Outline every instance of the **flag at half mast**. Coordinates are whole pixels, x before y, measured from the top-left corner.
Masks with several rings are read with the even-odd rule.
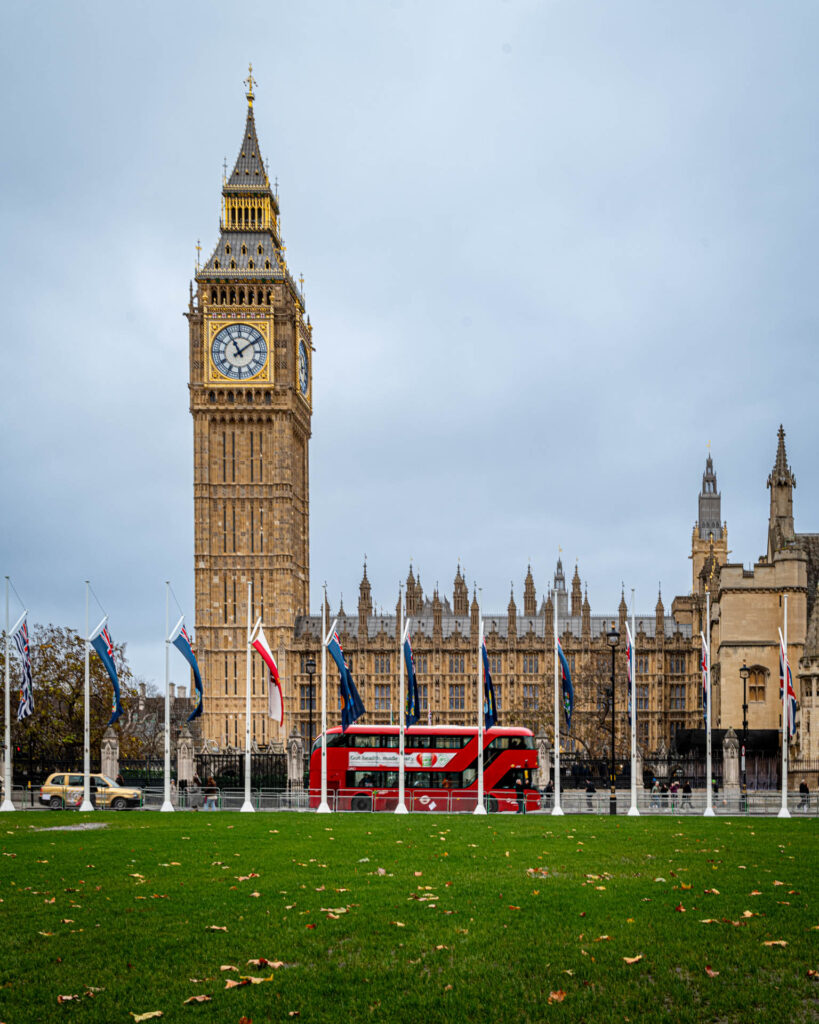
[[[342,733],[367,711],[357,690],[351,673],[346,663],[338,634],[335,630],[330,640],[327,644],[327,649],[339,669],[340,677],[340,689]]]
[[[120,698],[120,690],[114,656],[113,644],[107,627],[105,624],[90,640],[91,645],[101,660],[111,680],[113,689],[112,706],[112,712],[108,724],[111,725],[117,722],[123,711]]]
[[[559,658],[562,681],[562,695],[567,731],[571,729],[571,720],[573,711],[574,699],[573,687],[571,677],[569,665],[565,655],[562,649],[562,646],[558,638],[557,645],[557,653]]]
[[[277,665],[261,625],[260,624],[255,638],[252,642],[252,646],[262,658],[268,667],[270,675],[268,689],[268,714],[270,718],[278,722],[281,727],[283,723],[283,695]]]
[[[794,737],[796,729],[796,717],[797,703],[790,666],[782,639],[780,637],[780,678],[779,695],[781,703],[783,693],[783,686],[785,675],[787,675],[787,702],[788,724],[788,737]]]
[[[171,637],[171,642],[180,652],[188,663],[194,676],[194,686],[195,700],[193,709],[187,718],[188,723],[203,714],[203,686],[200,672],[197,661],[193,652],[191,640],[184,626],[184,620],[180,620],[179,630]]]
[[[497,723],[497,710],[496,699],[490,670],[490,666],[485,641],[485,637],[481,636],[481,651],[483,664],[484,688],[484,714],[485,728],[490,728]]]
[[[410,636],[408,631],[403,646],[403,651],[407,673],[407,684],[405,718],[405,725],[409,726],[418,722],[420,712],[419,693]]]
[[[17,631],[12,636],[20,656],[23,676],[20,694],[20,699],[17,714],[18,721],[22,721],[33,713],[34,705],[32,682],[32,672],[27,624],[25,618]]]

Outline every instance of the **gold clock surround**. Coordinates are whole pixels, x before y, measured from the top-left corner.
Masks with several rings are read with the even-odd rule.
[[[207,380],[209,384],[223,385],[233,388],[240,387],[269,386],[274,383],[273,334],[270,321],[262,318],[257,319],[258,312],[254,309],[243,313],[237,311],[226,314],[206,317],[204,336],[204,364],[207,368]],[[267,357],[264,367],[257,375],[246,380],[237,380],[223,375],[216,367],[213,360],[212,351],[213,340],[220,331],[231,324],[241,324],[257,330],[264,338],[267,348]]]

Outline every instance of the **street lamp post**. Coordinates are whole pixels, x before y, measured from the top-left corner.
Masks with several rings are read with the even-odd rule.
[[[746,767],[747,745],[747,730],[748,726],[747,717],[748,706],[747,701],[747,682],[750,675],[750,671],[744,661],[740,670],[743,686],[743,705],[742,703],[743,717],[742,760],[741,759],[742,771],[742,783],[743,805],[747,810],[747,776]]]
[[[613,621],[611,628],[606,635],[607,640],[611,649],[611,712],[612,716],[611,725],[610,770],[610,815],[617,815],[615,776],[615,655],[620,636],[619,632],[615,628]]]
[[[313,732],[313,720],[314,698],[313,678],[316,670],[316,660],[311,656],[306,660],[305,667],[309,680],[309,725],[308,756],[308,766],[310,759],[314,739]]]

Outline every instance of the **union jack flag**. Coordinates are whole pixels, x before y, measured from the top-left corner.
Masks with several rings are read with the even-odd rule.
[[[180,652],[188,663],[194,675],[195,697],[193,709],[187,719],[188,722],[200,716],[203,710],[203,686],[199,669],[192,647],[192,643],[183,624],[178,633],[171,642]]]
[[[797,703],[796,696],[793,684],[791,671],[783,643],[780,644],[780,681],[779,692],[781,701],[783,694],[784,676],[783,665],[786,669],[787,675],[788,736],[793,737],[796,730],[796,717]]]
[[[103,664],[111,680],[113,688],[112,703],[112,713],[108,724],[114,724],[124,712],[120,702],[120,691],[117,672],[114,660],[114,653],[112,641],[106,626],[89,641]]]
[[[703,718],[707,724],[707,702],[708,696],[707,689],[708,667],[708,651],[704,636],[700,635],[702,643],[701,654],[702,686],[702,692]]]
[[[21,660],[23,677],[17,714],[18,721],[22,721],[33,713],[34,707],[32,680],[32,674],[27,623],[25,619],[13,637]]]

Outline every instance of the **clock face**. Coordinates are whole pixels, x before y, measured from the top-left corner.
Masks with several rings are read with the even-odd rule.
[[[254,327],[244,324],[231,324],[217,333],[212,342],[212,357],[216,368],[223,375],[234,380],[247,380],[256,376],[265,366],[267,359],[267,345],[262,335]]]
[[[308,389],[308,363],[307,350],[304,342],[300,341],[299,346],[299,359],[298,363],[299,385],[302,395],[306,396]]]

